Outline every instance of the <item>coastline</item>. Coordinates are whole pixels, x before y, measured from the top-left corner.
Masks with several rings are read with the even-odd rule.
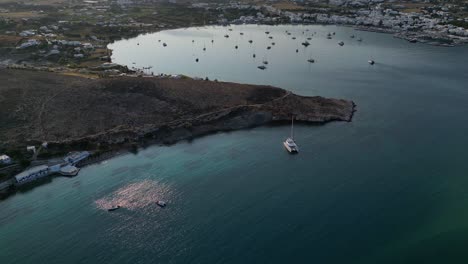
[[[412,43],[419,43],[436,46],[451,47],[462,46],[468,44],[468,37],[463,37],[435,31],[431,32],[419,31],[403,31],[385,27],[372,26],[341,23],[308,22],[294,23],[273,22],[275,23],[246,23],[243,25],[273,26],[284,25],[300,25],[305,26],[310,25],[333,26],[340,26],[353,28],[354,30],[380,33],[391,34],[396,38],[402,39]],[[111,37],[105,40],[100,40],[100,45],[107,50],[108,62],[112,62],[111,58],[112,50],[107,47],[117,41],[132,39],[141,35],[146,35],[168,30],[182,29],[202,27],[226,27],[240,25],[237,23],[231,23],[227,24],[217,23],[209,24],[173,25],[168,25],[163,28],[156,27],[154,28],[145,28],[142,32],[141,30],[124,32],[117,37]],[[50,61],[46,64],[40,63],[19,57],[22,59],[15,59],[7,57],[0,61],[0,67],[15,68],[30,66],[29,68],[41,68],[45,67],[52,68],[60,68],[64,71],[71,71],[72,68]],[[94,68],[98,69],[103,61],[91,61],[91,64],[81,65],[79,59],[73,68],[78,70],[81,69],[92,70]]]
[[[113,77],[93,79],[48,72],[6,69],[0,71],[7,81],[0,91],[0,96],[7,99],[2,110],[13,114],[0,120],[4,123],[16,124],[16,127],[6,127],[2,130],[5,140],[0,147],[0,151],[9,150],[25,151],[28,145],[40,145],[47,141],[47,147],[44,151],[49,160],[60,156],[69,151],[90,151],[96,154],[77,166],[82,167],[101,162],[119,155],[136,152],[141,148],[153,145],[170,145],[184,140],[188,140],[215,133],[239,130],[287,122],[293,114],[298,122],[314,124],[323,124],[334,121],[352,122],[356,106],[353,101],[316,96],[308,97],[295,95],[291,92],[276,87],[190,79],[186,77],[176,79],[168,77]],[[46,102],[39,111],[32,107],[27,107],[30,103],[28,98],[34,98],[39,102]],[[22,93],[22,97],[4,96],[13,92]],[[13,112],[19,106],[23,106],[20,111]]]

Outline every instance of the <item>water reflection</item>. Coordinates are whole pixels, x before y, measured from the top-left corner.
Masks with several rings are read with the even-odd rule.
[[[98,209],[105,210],[112,208],[118,205],[127,210],[135,210],[147,207],[147,206],[152,205],[156,206],[156,202],[159,200],[163,200],[168,201],[171,194],[171,189],[167,185],[151,180],[143,180],[143,181],[132,183],[120,188],[106,196],[95,201],[96,206]]]

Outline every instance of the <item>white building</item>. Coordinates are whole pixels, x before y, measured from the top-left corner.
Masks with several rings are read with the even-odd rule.
[[[67,162],[73,165],[76,164],[81,161],[89,157],[90,155],[91,154],[87,151],[83,151],[81,152],[71,152],[63,159]]]
[[[25,49],[31,47],[37,46],[41,44],[40,41],[39,41],[35,39],[30,39],[28,40],[20,45],[20,46],[17,47],[17,49]]]
[[[15,176],[16,182],[18,185],[33,181],[46,176],[49,175],[50,171],[49,170],[49,166],[45,165],[40,165],[42,166],[37,166],[29,169],[20,173]]]
[[[3,165],[10,164],[11,162],[11,158],[9,156],[5,155],[0,155],[0,164],[5,164]]]
[[[27,146],[27,151],[30,151],[34,153],[36,152],[36,147],[34,146]]]
[[[24,37],[28,37],[36,35],[36,32],[33,30],[24,30],[26,31],[21,31],[23,32],[19,33],[19,36]]]

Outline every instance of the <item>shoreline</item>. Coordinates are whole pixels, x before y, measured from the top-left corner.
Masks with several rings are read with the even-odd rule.
[[[101,40],[100,44],[108,50],[109,62],[112,62],[111,58],[112,50],[107,47],[112,44],[118,41],[128,40],[143,35],[154,34],[159,32],[172,30],[205,27],[225,27],[246,25],[269,26],[280,26],[284,25],[297,26],[325,26],[350,27],[357,31],[363,31],[379,33],[390,34],[397,38],[413,43],[420,43],[434,46],[449,47],[455,47],[468,45],[468,37],[464,37],[433,31],[434,32],[416,31],[400,31],[389,28],[374,26],[368,26],[352,24],[332,23],[309,22],[295,23],[283,23],[253,23],[239,24],[235,23],[223,24],[219,23],[192,25],[180,25],[168,26],[164,28],[150,28],[143,31],[131,31],[124,33],[118,38],[112,38],[105,40]],[[62,68],[66,70],[71,70],[70,67],[46,60],[47,64],[43,64],[44,61],[30,61],[27,59],[15,59],[6,57],[3,61],[0,61],[0,67],[17,67],[21,64],[25,65],[29,64],[37,67]],[[93,67],[79,64],[74,69],[85,69],[92,70],[92,68],[99,68],[96,63]],[[93,61],[95,63],[99,61]]]
[[[146,142],[142,145],[137,145],[136,150],[133,145],[119,147],[108,152],[103,153],[97,157],[87,158],[75,166],[81,169],[108,161],[118,157],[131,154],[135,155],[142,150],[153,147],[166,146],[171,146],[185,141],[190,142],[197,139],[221,133],[227,133],[253,129],[261,127],[267,127],[284,126],[289,125],[289,122],[285,120],[279,121],[272,121],[263,125],[230,130],[221,130],[199,134],[195,136],[190,136],[182,138],[178,138],[171,141],[161,142],[157,141],[151,142]],[[7,199],[11,196],[17,193],[27,192],[35,188],[43,185],[52,182],[54,177],[61,177],[70,178],[79,177],[79,173],[73,176],[67,176],[54,173],[41,179],[17,186],[14,181],[14,178],[4,181],[0,183],[0,202]],[[311,126],[320,126],[325,125],[330,122],[314,122],[296,121],[296,124]],[[353,113],[349,120],[342,122],[352,122],[352,117],[356,111],[354,102]]]
[[[434,33],[431,35],[428,33],[417,31],[412,32],[406,31],[397,31],[388,28],[369,26],[361,26],[352,24],[310,23],[279,23],[271,24],[267,23],[247,24],[229,24],[225,25],[217,23],[206,25],[193,25],[189,26],[158,28],[149,30],[144,32],[134,32],[118,39],[114,39],[101,43],[108,51],[110,64],[115,64],[111,58],[113,49],[109,49],[109,46],[118,41],[122,41],[132,39],[142,35],[155,34],[159,32],[182,29],[205,27],[225,27],[245,25],[270,26],[327,26],[346,27],[351,28],[357,31],[373,32],[375,33],[390,34],[395,38],[401,39],[411,43],[417,43],[441,47],[458,47],[468,45],[468,37],[463,41],[448,43],[454,39],[445,38]],[[104,68],[102,63],[98,66],[78,66],[72,68],[54,63],[40,63],[33,61],[14,61],[9,59],[0,62],[0,69],[4,68],[8,69],[41,71],[48,72],[54,72],[67,73],[81,75],[93,78],[97,78],[108,69],[112,69],[119,68],[121,73],[139,75],[143,75],[146,77],[154,77],[150,75],[145,74],[138,69],[132,70],[126,65],[120,65],[110,68]],[[196,76],[191,76],[191,78]]]
[[[88,151],[97,154],[77,166],[81,167],[90,165],[124,154],[135,152],[142,148],[155,145],[171,145],[184,140],[190,140],[208,135],[288,122],[293,114],[298,122],[316,125],[336,121],[351,122],[356,108],[355,102],[349,100],[325,98],[318,96],[300,96],[284,89],[268,86],[201,80],[189,78],[146,77],[116,77],[92,79],[56,73],[6,69],[0,71],[0,76],[5,76],[6,81],[4,87],[0,89],[0,95],[7,99],[4,106],[0,106],[0,110],[14,114],[0,118],[3,122],[17,125],[3,128],[4,140],[0,146],[0,152],[8,153],[7,149],[19,151],[27,155],[26,146],[38,146],[48,142],[35,164],[44,163],[71,151]],[[24,107],[15,112],[19,105],[28,106],[32,102],[27,98],[34,98],[39,102],[48,102],[37,111],[35,107]],[[22,97],[6,97],[13,92]],[[70,99],[69,94],[75,94]]]

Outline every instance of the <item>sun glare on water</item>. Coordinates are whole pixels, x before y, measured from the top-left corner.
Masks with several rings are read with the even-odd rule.
[[[155,204],[159,200],[163,200],[167,201],[170,191],[169,187],[152,180],[145,180],[143,181],[129,184],[117,190],[102,198],[95,201],[97,208],[104,210],[118,206],[119,206],[128,210],[134,210],[143,208]]]

